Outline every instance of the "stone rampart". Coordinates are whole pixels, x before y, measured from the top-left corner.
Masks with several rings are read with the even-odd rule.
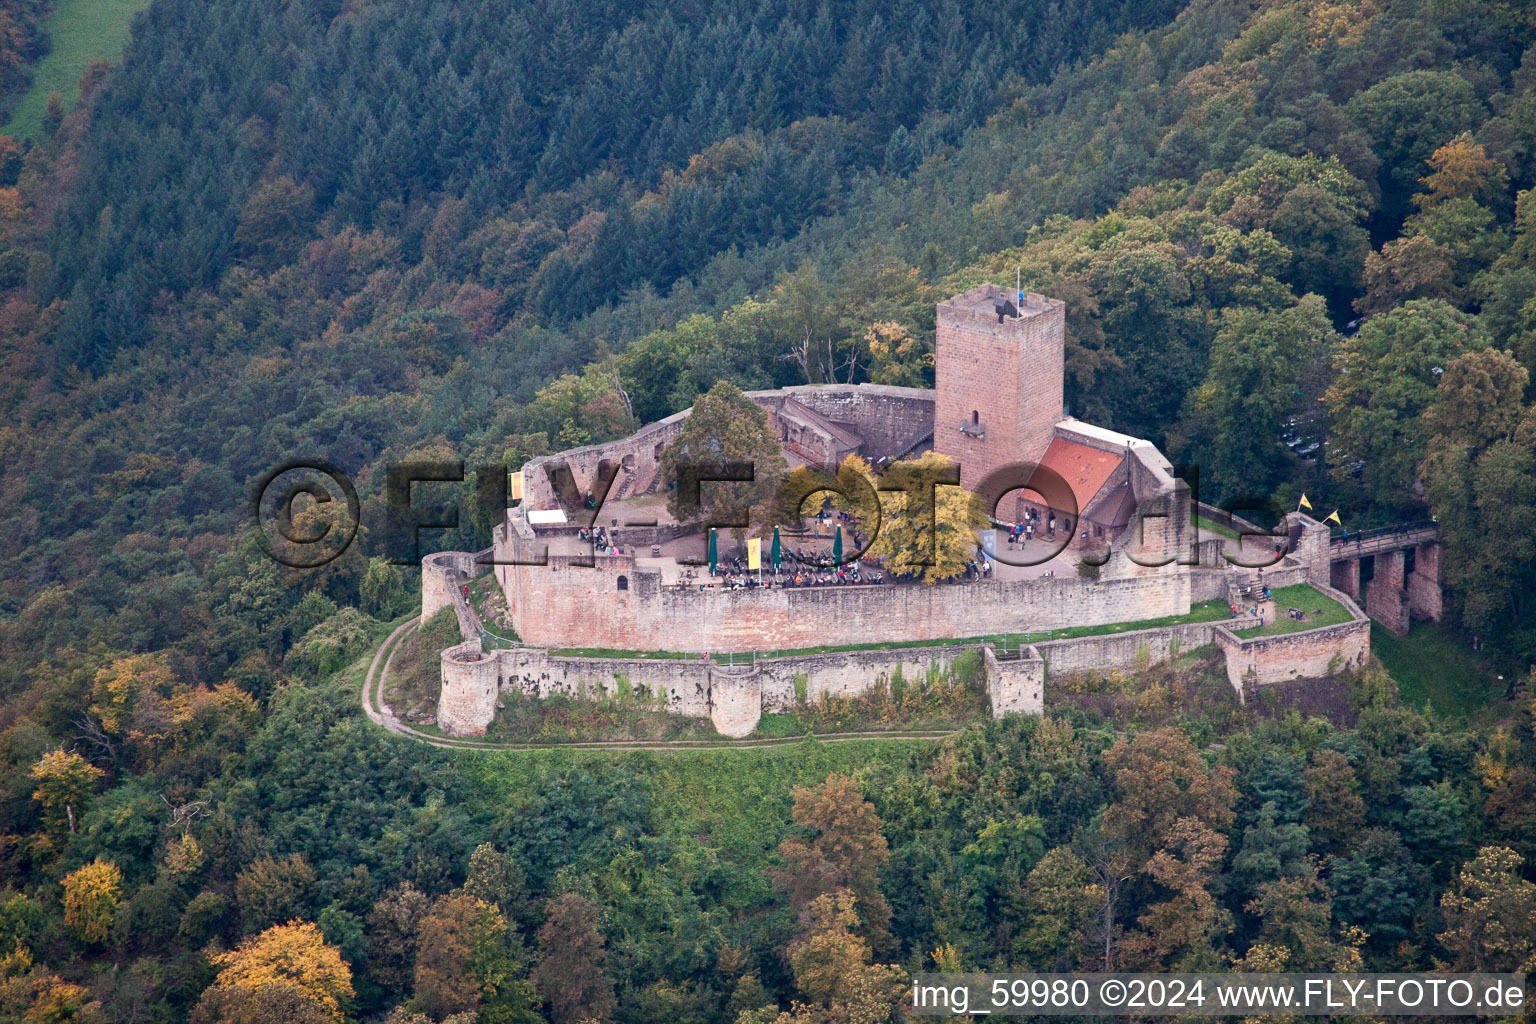
[[[1247,687],[1268,685],[1300,678],[1318,678],[1363,665],[1370,653],[1370,621],[1349,596],[1328,586],[1318,586],[1320,590],[1346,607],[1353,617],[1350,622],[1303,631],[1246,638],[1239,637],[1223,623],[1215,632],[1215,640],[1225,657],[1228,680],[1240,697],[1245,696]]]
[[[1159,573],[1100,581],[1074,577],[935,585],[874,585],[734,590],[662,585],[660,575],[622,559],[597,559],[596,567],[579,567],[551,557],[547,566],[498,564],[497,571],[521,638],[532,645],[680,651],[764,650],[856,645],[879,641],[942,640],[1115,623],[1187,614],[1190,607],[1190,572],[1169,566]]]
[[[449,647],[442,655],[443,685],[438,717],[440,727],[454,735],[482,735],[494,716],[497,692],[515,692],[534,699],[560,695],[584,699],[609,699],[622,695],[644,695],[659,709],[686,716],[711,718],[722,735],[743,737],[754,730],[763,712],[790,712],[800,702],[815,703],[826,697],[853,697],[872,690],[893,688],[903,679],[910,686],[923,685],[949,673],[959,657],[984,658],[991,645],[943,645],[798,655],[775,658],[738,657],[733,664],[721,658],[610,658],[564,655],[540,648],[505,649],[481,654],[478,642]],[[1001,674],[984,668],[995,715],[1016,712],[1039,713],[1045,665],[1032,651],[1024,660],[1003,658]]]
[[[852,697],[871,689],[892,687],[898,678],[910,684],[949,672],[956,659],[985,645],[952,645],[888,648],[756,659],[763,676],[762,692],[765,710],[776,713],[792,710],[802,690],[807,701],[814,703],[825,697]]]
[[[1181,653],[1214,643],[1217,628],[1227,627],[1240,629],[1258,625],[1257,617],[1242,616],[1238,618],[1199,623],[1189,623],[1063,640],[1038,642],[1034,645],[1052,678],[1075,672],[1129,671],[1176,657]]]
[[[955,644],[831,652],[775,657],[734,656],[735,665],[719,657],[677,658],[614,658],[562,655],[543,648],[518,648],[481,653],[478,641],[450,648],[443,653],[439,726],[453,735],[482,735],[494,716],[498,690],[542,699],[557,694],[589,700],[644,693],[659,709],[686,716],[710,718],[722,735],[743,736],[754,731],[762,713],[790,711],[799,703],[893,688],[899,678],[914,686],[952,672],[958,658],[979,654],[993,714],[1041,712],[1047,673],[1130,670],[1154,664],[1215,641],[1226,655],[1228,676],[1238,691],[1249,674],[1259,686],[1301,676],[1319,676],[1362,663],[1369,646],[1367,620],[1300,633],[1241,640],[1230,631],[1258,624],[1256,619],[1243,618],[1205,623],[1193,623],[1039,643],[1001,655],[991,643]]]

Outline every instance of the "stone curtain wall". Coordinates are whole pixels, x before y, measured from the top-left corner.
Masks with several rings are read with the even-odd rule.
[[[872,459],[884,455],[899,456],[933,433],[935,394],[931,390],[881,385],[857,385],[853,386],[806,386],[784,389],[783,393],[830,420],[850,426],[866,440],[865,456]],[[752,392],[751,397],[759,400],[771,392]]]
[[[790,397],[827,418],[850,427],[866,440],[864,454],[871,459],[887,454],[900,454],[933,433],[934,392],[922,389],[866,384],[834,386],[803,386],[745,393],[772,414]],[[559,506],[544,467],[562,462],[570,467],[581,494],[594,487],[602,462],[616,462],[620,469],[609,494],[609,501],[668,489],[669,482],[659,478],[660,453],[680,434],[691,408],[648,425],[627,438],[601,444],[585,446],[529,460],[523,467],[526,508],[551,509]]]
[[[579,492],[583,495],[595,485],[601,463],[612,460],[618,463],[620,469],[606,500],[616,500],[652,491],[666,485],[658,479],[660,454],[681,432],[689,410],[648,425],[629,437],[608,443],[585,446],[529,460],[523,465],[524,489],[524,508],[551,509],[560,507],[545,469],[546,465],[565,463],[572,471]]]
[[[1195,605],[1211,600],[1228,600],[1228,582],[1232,575],[1230,571],[1223,569],[1208,569],[1203,566],[1191,572],[1191,604]],[[1227,563],[1221,562],[1222,567]]]
[[[981,651],[993,714],[1041,712],[1047,672],[1131,670],[1144,663],[1153,664],[1215,641],[1226,657],[1228,678],[1241,695],[1245,678],[1259,685],[1300,677],[1321,676],[1363,663],[1369,649],[1369,624],[1348,596],[1327,589],[1358,617],[1351,623],[1298,633],[1242,640],[1231,632],[1257,624],[1249,618],[1179,625],[1034,644],[1019,657],[999,656],[992,644],[948,645],[838,652],[771,658],[738,655],[734,666],[724,658],[607,658],[558,655],[544,648],[519,648],[482,654],[477,640],[444,651],[438,725],[453,735],[482,735],[494,716],[497,694],[504,689],[542,698],[556,693],[585,698],[612,697],[624,688],[649,694],[657,706],[678,714],[710,718],[723,736],[746,736],[755,729],[762,713],[792,709],[801,690],[811,702],[826,696],[851,696],[890,685],[897,672],[912,683],[952,669],[955,659],[972,650]],[[829,588],[825,590],[726,593],[733,595],[810,595],[821,600],[898,588]],[[994,584],[981,587],[899,588],[917,593],[962,593],[974,589],[1001,590],[1010,585]],[[1089,583],[1081,580],[1027,581],[1064,594],[1063,585]],[[1098,584],[1098,593],[1112,592],[1122,584]],[[604,575],[599,570],[561,570]],[[1122,582],[1142,587],[1146,579]]]
[[[1218,630],[1215,637],[1225,656],[1229,682],[1241,696],[1248,683],[1260,686],[1301,678],[1318,678],[1362,665],[1369,654],[1369,618],[1308,631],[1244,639],[1240,639],[1227,630]]]
[[[1168,568],[1158,574],[1103,581],[1071,577],[955,585],[850,586],[760,590],[708,590],[661,586],[658,572],[637,569],[629,557],[597,558],[597,568],[574,567],[552,556],[549,565],[499,565],[496,570],[509,600],[520,637],[538,646],[687,651],[761,650],[971,637],[1140,620],[1189,613],[1191,573]],[[618,576],[627,576],[629,589],[618,590]]]
[[[797,687],[812,704],[825,696],[850,697],[890,686],[898,674],[911,685],[950,671],[956,659],[972,651],[983,651],[986,678],[996,717],[1012,712],[1039,713],[1043,705],[1044,662],[1031,648],[1024,659],[995,658],[990,645],[950,645],[752,659],[749,654],[733,665],[716,658],[653,659],[580,657],[555,654],[543,648],[506,649],[482,654],[478,642],[451,647],[442,653],[442,685],[437,724],[452,735],[482,735],[494,716],[498,691],[515,692],[537,699],[557,695],[586,699],[613,698],[622,691],[647,695],[657,708],[685,716],[711,718],[721,735],[737,737],[752,733],[764,712],[788,712],[797,705]]]
[[[1193,623],[1066,640],[1038,642],[1034,645],[1053,677],[1081,671],[1096,672],[1135,670],[1143,657],[1152,665],[1214,642],[1217,628],[1241,629],[1258,625],[1258,618],[1244,615],[1234,619],[1201,623]]]
[[[762,694],[765,710],[772,712],[790,711],[796,704],[796,678],[801,679],[809,701],[815,703],[824,696],[851,697],[881,686],[889,686],[898,673],[908,684],[925,678],[931,673],[947,674],[957,658],[969,651],[981,649],[982,645],[944,645],[930,647],[898,648],[757,659],[763,677]]]
[[[454,606],[459,620],[461,634],[467,640],[477,636],[470,613],[460,587],[475,575],[484,571],[485,566],[476,564],[476,555],[466,552],[441,552],[422,559],[422,610],[420,622],[424,625],[445,607]]]
[[[621,678],[633,687],[644,690],[674,713],[704,717],[709,711],[711,676],[722,677],[754,665],[762,679],[761,698],[765,710],[778,713],[794,709],[797,677],[806,692],[806,699],[814,703],[824,696],[853,697],[879,685],[888,685],[898,670],[906,680],[924,679],[930,671],[947,673],[956,658],[983,645],[945,645],[919,648],[901,648],[755,659],[749,654],[737,657],[735,666],[726,658],[610,658],[561,655],[542,648],[520,648],[499,651],[501,685],[535,698],[554,695],[610,697],[618,693]]]

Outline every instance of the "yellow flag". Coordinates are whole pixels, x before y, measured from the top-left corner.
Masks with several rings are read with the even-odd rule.
[[[1331,521],[1342,526],[1342,522],[1338,515],[1338,511],[1336,510],[1322,520],[1325,522]]]
[[[514,501],[521,501],[524,496],[524,488],[523,475],[521,470],[511,473],[510,482],[510,499]]]
[[[1312,505],[1304,493],[1300,496],[1299,507],[1311,510]]]
[[[758,538],[750,538],[747,545],[748,551],[748,569],[753,571],[761,568],[761,540]]]

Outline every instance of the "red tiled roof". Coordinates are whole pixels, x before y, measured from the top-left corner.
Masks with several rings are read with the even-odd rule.
[[[1124,454],[1106,451],[1059,437],[1053,439],[1040,461],[1040,465],[1060,475],[1071,488],[1079,514],[1085,509],[1124,462]]]

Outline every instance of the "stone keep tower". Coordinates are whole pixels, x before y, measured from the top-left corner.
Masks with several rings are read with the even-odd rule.
[[[936,395],[933,449],[961,463],[961,486],[971,490],[994,469],[1023,461],[1039,461],[1050,443],[1055,425],[1063,418],[1064,343],[1064,302],[1026,292],[1022,308],[1016,308],[1017,295],[993,284],[984,284],[938,304],[935,359]]]

